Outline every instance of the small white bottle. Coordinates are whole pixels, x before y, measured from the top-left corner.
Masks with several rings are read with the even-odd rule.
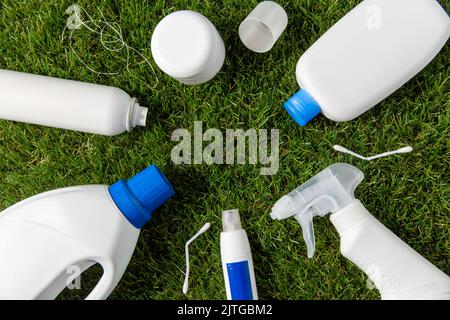
[[[329,119],[340,122],[352,120],[373,107],[397,90],[430,63],[445,44],[450,35],[450,18],[436,0],[365,0],[339,21],[306,51],[297,64],[296,77],[302,90],[285,103],[285,108],[293,119],[302,127],[321,112]]]
[[[148,110],[137,103],[136,99],[131,97],[122,90],[114,87],[94,84],[5,70],[0,70],[0,118],[3,119],[77,131],[112,136],[120,134],[126,131],[132,131],[135,126],[145,126]]]
[[[315,240],[313,222],[314,216],[324,216],[331,214],[330,219],[340,236],[341,253],[363,271],[369,277],[380,292],[382,299],[387,300],[417,300],[421,299],[432,300],[450,300],[450,277],[436,267],[404,242],[375,218],[368,211],[359,200],[355,199],[354,191],[364,177],[363,173],[358,169],[348,164],[338,163],[327,168],[293,191],[279,200],[274,206],[271,213],[273,219],[282,220],[293,216],[301,225],[308,252],[308,257],[312,259],[315,249]]]
[[[254,272],[253,261],[249,241],[246,232],[242,227],[238,210],[228,210],[222,212],[223,226],[223,231],[220,238],[221,256],[225,283],[227,298],[229,300],[258,300],[258,297]]]
[[[98,264],[103,268],[103,275],[86,299],[93,300],[106,299],[117,285],[126,269],[131,258],[142,226],[151,219],[151,214],[155,210],[174,194],[172,186],[156,166],[152,165],[128,181],[121,180],[111,186],[101,185],[82,186],[60,189],[40,194],[20,202],[0,213],[0,299],[41,300],[55,299],[69,283],[93,265]]]

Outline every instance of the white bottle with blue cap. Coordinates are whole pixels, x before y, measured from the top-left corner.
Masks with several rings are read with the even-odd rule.
[[[34,196],[11,207],[0,214],[0,299],[55,299],[79,274],[98,263],[103,269],[103,275],[94,289],[88,295],[87,299],[106,299],[117,285],[126,269],[134,250],[142,226],[149,221],[153,212],[174,194],[173,187],[156,166],[152,165],[128,181],[121,180],[111,186],[101,185],[80,186],[60,189]]]
[[[382,101],[402,86],[430,63],[446,43],[450,35],[450,19],[438,2],[434,0],[365,0],[339,21],[306,51],[297,64],[296,77],[302,90],[297,93],[284,105],[289,114],[299,125],[304,126],[321,112],[331,120],[341,122],[353,120]]]

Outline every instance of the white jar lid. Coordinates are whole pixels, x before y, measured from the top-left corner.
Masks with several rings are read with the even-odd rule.
[[[151,48],[153,57],[156,63],[164,72],[173,77],[180,80],[195,77],[211,64],[211,60],[217,52],[217,40],[218,34],[213,24],[205,17],[199,13],[185,10],[187,11],[178,11],[171,14],[162,19],[156,27],[152,35]]]

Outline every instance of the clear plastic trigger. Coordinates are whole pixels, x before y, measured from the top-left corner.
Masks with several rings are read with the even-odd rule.
[[[314,256],[315,250],[315,236],[314,229],[313,220],[315,216],[324,216],[331,212],[333,208],[337,205],[335,200],[331,197],[327,195],[323,196],[320,196],[313,200],[305,207],[304,212],[299,213],[294,216],[301,226],[304,240],[306,244],[307,248],[307,255],[310,259]]]
[[[303,237],[307,247],[308,253],[308,258],[312,258],[315,251],[315,239],[313,223],[313,217],[318,216],[323,217],[331,213],[335,213],[349,204],[355,199],[354,192],[357,187],[364,177],[363,173],[355,167],[344,163],[337,163],[327,168],[287,195],[278,200],[275,204],[270,215],[272,219],[281,220],[294,216],[302,227]]]
[[[295,219],[300,223],[302,229],[303,237],[307,247],[307,255],[310,260],[313,256],[315,251],[315,238],[313,222],[313,218],[314,216],[310,209],[304,213],[295,215]]]

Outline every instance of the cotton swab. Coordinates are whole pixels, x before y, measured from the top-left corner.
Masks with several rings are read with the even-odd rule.
[[[409,146],[398,149],[398,150],[387,152],[377,155],[369,157],[365,157],[339,145],[334,145],[333,147],[336,151],[352,155],[353,156],[363,160],[370,161],[384,157],[391,156],[391,155],[409,153],[413,151],[413,148]]]
[[[189,287],[189,275],[190,271],[189,252],[189,245],[201,235],[207,231],[211,226],[211,224],[210,223],[206,223],[192,238],[187,241],[185,246],[186,264],[186,268],[185,279],[182,291],[186,295],[188,291]]]

